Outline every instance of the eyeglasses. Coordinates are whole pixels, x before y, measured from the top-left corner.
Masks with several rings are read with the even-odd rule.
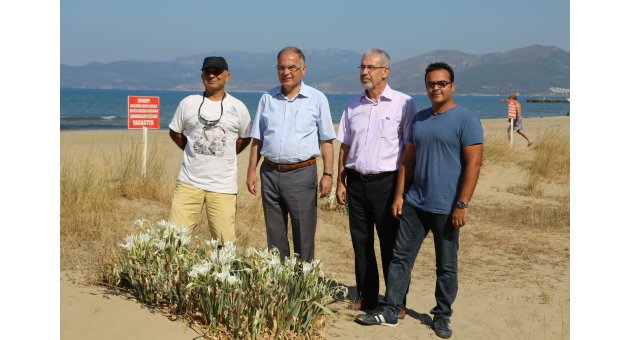
[[[204,126],[204,130],[207,128],[213,127],[218,124],[223,114],[223,101],[226,95],[224,92],[224,94],[220,104],[221,106],[221,112],[219,118],[215,120],[208,120],[204,118],[201,114],[201,108],[205,100],[205,94],[203,95],[201,104],[200,105],[198,111],[198,119]]]
[[[427,82],[425,83],[425,87],[428,89],[433,89],[436,85],[441,89],[452,83],[453,82],[445,81],[438,81],[436,82]]]
[[[286,70],[287,70],[292,74],[296,72],[303,67],[303,65],[298,67],[299,66],[293,65],[289,66],[277,65],[276,68],[278,72],[283,72]]]
[[[363,71],[367,69],[368,71],[368,73],[370,73],[377,69],[386,68],[387,68],[387,66],[383,66],[365,65],[361,65],[356,68],[361,69],[359,70]]]

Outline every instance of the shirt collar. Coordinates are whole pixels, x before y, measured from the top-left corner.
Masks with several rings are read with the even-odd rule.
[[[309,94],[308,87],[302,80],[300,84],[300,89],[296,98],[299,97],[305,97],[305,98],[309,97]],[[270,94],[274,97],[275,97],[279,96],[286,97],[282,92],[282,87],[281,85],[274,88],[270,91]]]
[[[393,91],[389,86],[389,84],[386,84],[386,86],[380,96],[379,101],[384,99],[388,101],[391,101],[393,98]],[[361,97],[367,99],[365,100],[371,101],[367,94],[367,90],[364,90]]]

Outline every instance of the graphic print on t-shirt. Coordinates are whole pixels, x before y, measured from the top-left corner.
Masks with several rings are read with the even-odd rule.
[[[220,157],[224,155],[227,143],[227,137],[224,130],[220,125],[218,125],[211,127],[204,126],[200,129],[196,129],[193,138],[193,152],[199,154]]]

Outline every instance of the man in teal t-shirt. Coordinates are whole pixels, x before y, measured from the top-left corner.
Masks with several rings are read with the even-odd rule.
[[[392,326],[397,325],[397,315],[407,291],[412,268],[423,241],[430,230],[433,234],[436,252],[436,284],[435,291],[436,305],[430,312],[434,314],[432,328],[440,338],[451,338],[450,318],[453,312],[452,308],[458,289],[457,253],[459,244],[459,229],[465,225],[467,220],[467,208],[477,183],[481,165],[483,149],[483,131],[479,118],[471,111],[456,104],[452,97],[455,87],[453,69],[445,63],[432,63],[425,70],[425,85],[432,107],[416,114],[412,125],[411,138],[407,142],[400,168],[396,192],[391,212],[401,220],[394,250],[394,256],[390,265],[384,305],[381,311],[359,315],[356,321],[366,325],[382,324]]]

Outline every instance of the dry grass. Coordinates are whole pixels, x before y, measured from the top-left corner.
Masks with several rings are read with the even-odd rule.
[[[544,132],[538,141],[535,147],[535,154],[528,168],[528,175],[524,189],[536,196],[542,196],[544,192],[541,188],[541,184],[545,181],[558,182],[568,182],[570,173],[570,150],[569,137],[558,130],[549,130]]]
[[[513,149],[505,140],[505,135],[503,134],[496,133],[485,136],[483,150],[483,165],[484,167],[496,165],[503,165],[516,163],[521,160],[521,153]]]
[[[170,203],[173,187],[165,179],[165,157],[155,145],[151,147],[147,159],[147,172],[145,177],[140,174],[141,154],[141,146],[134,144],[130,146],[120,144],[115,153],[108,153],[101,149],[92,148],[89,152],[78,155],[67,152],[62,153],[60,178],[61,184],[60,231],[61,265],[62,269],[78,269],[90,271],[95,269],[103,262],[107,262],[114,246],[120,242],[133,222],[126,210],[143,204],[138,202],[151,202],[161,210]],[[119,204],[120,198],[133,199],[132,204]]]

